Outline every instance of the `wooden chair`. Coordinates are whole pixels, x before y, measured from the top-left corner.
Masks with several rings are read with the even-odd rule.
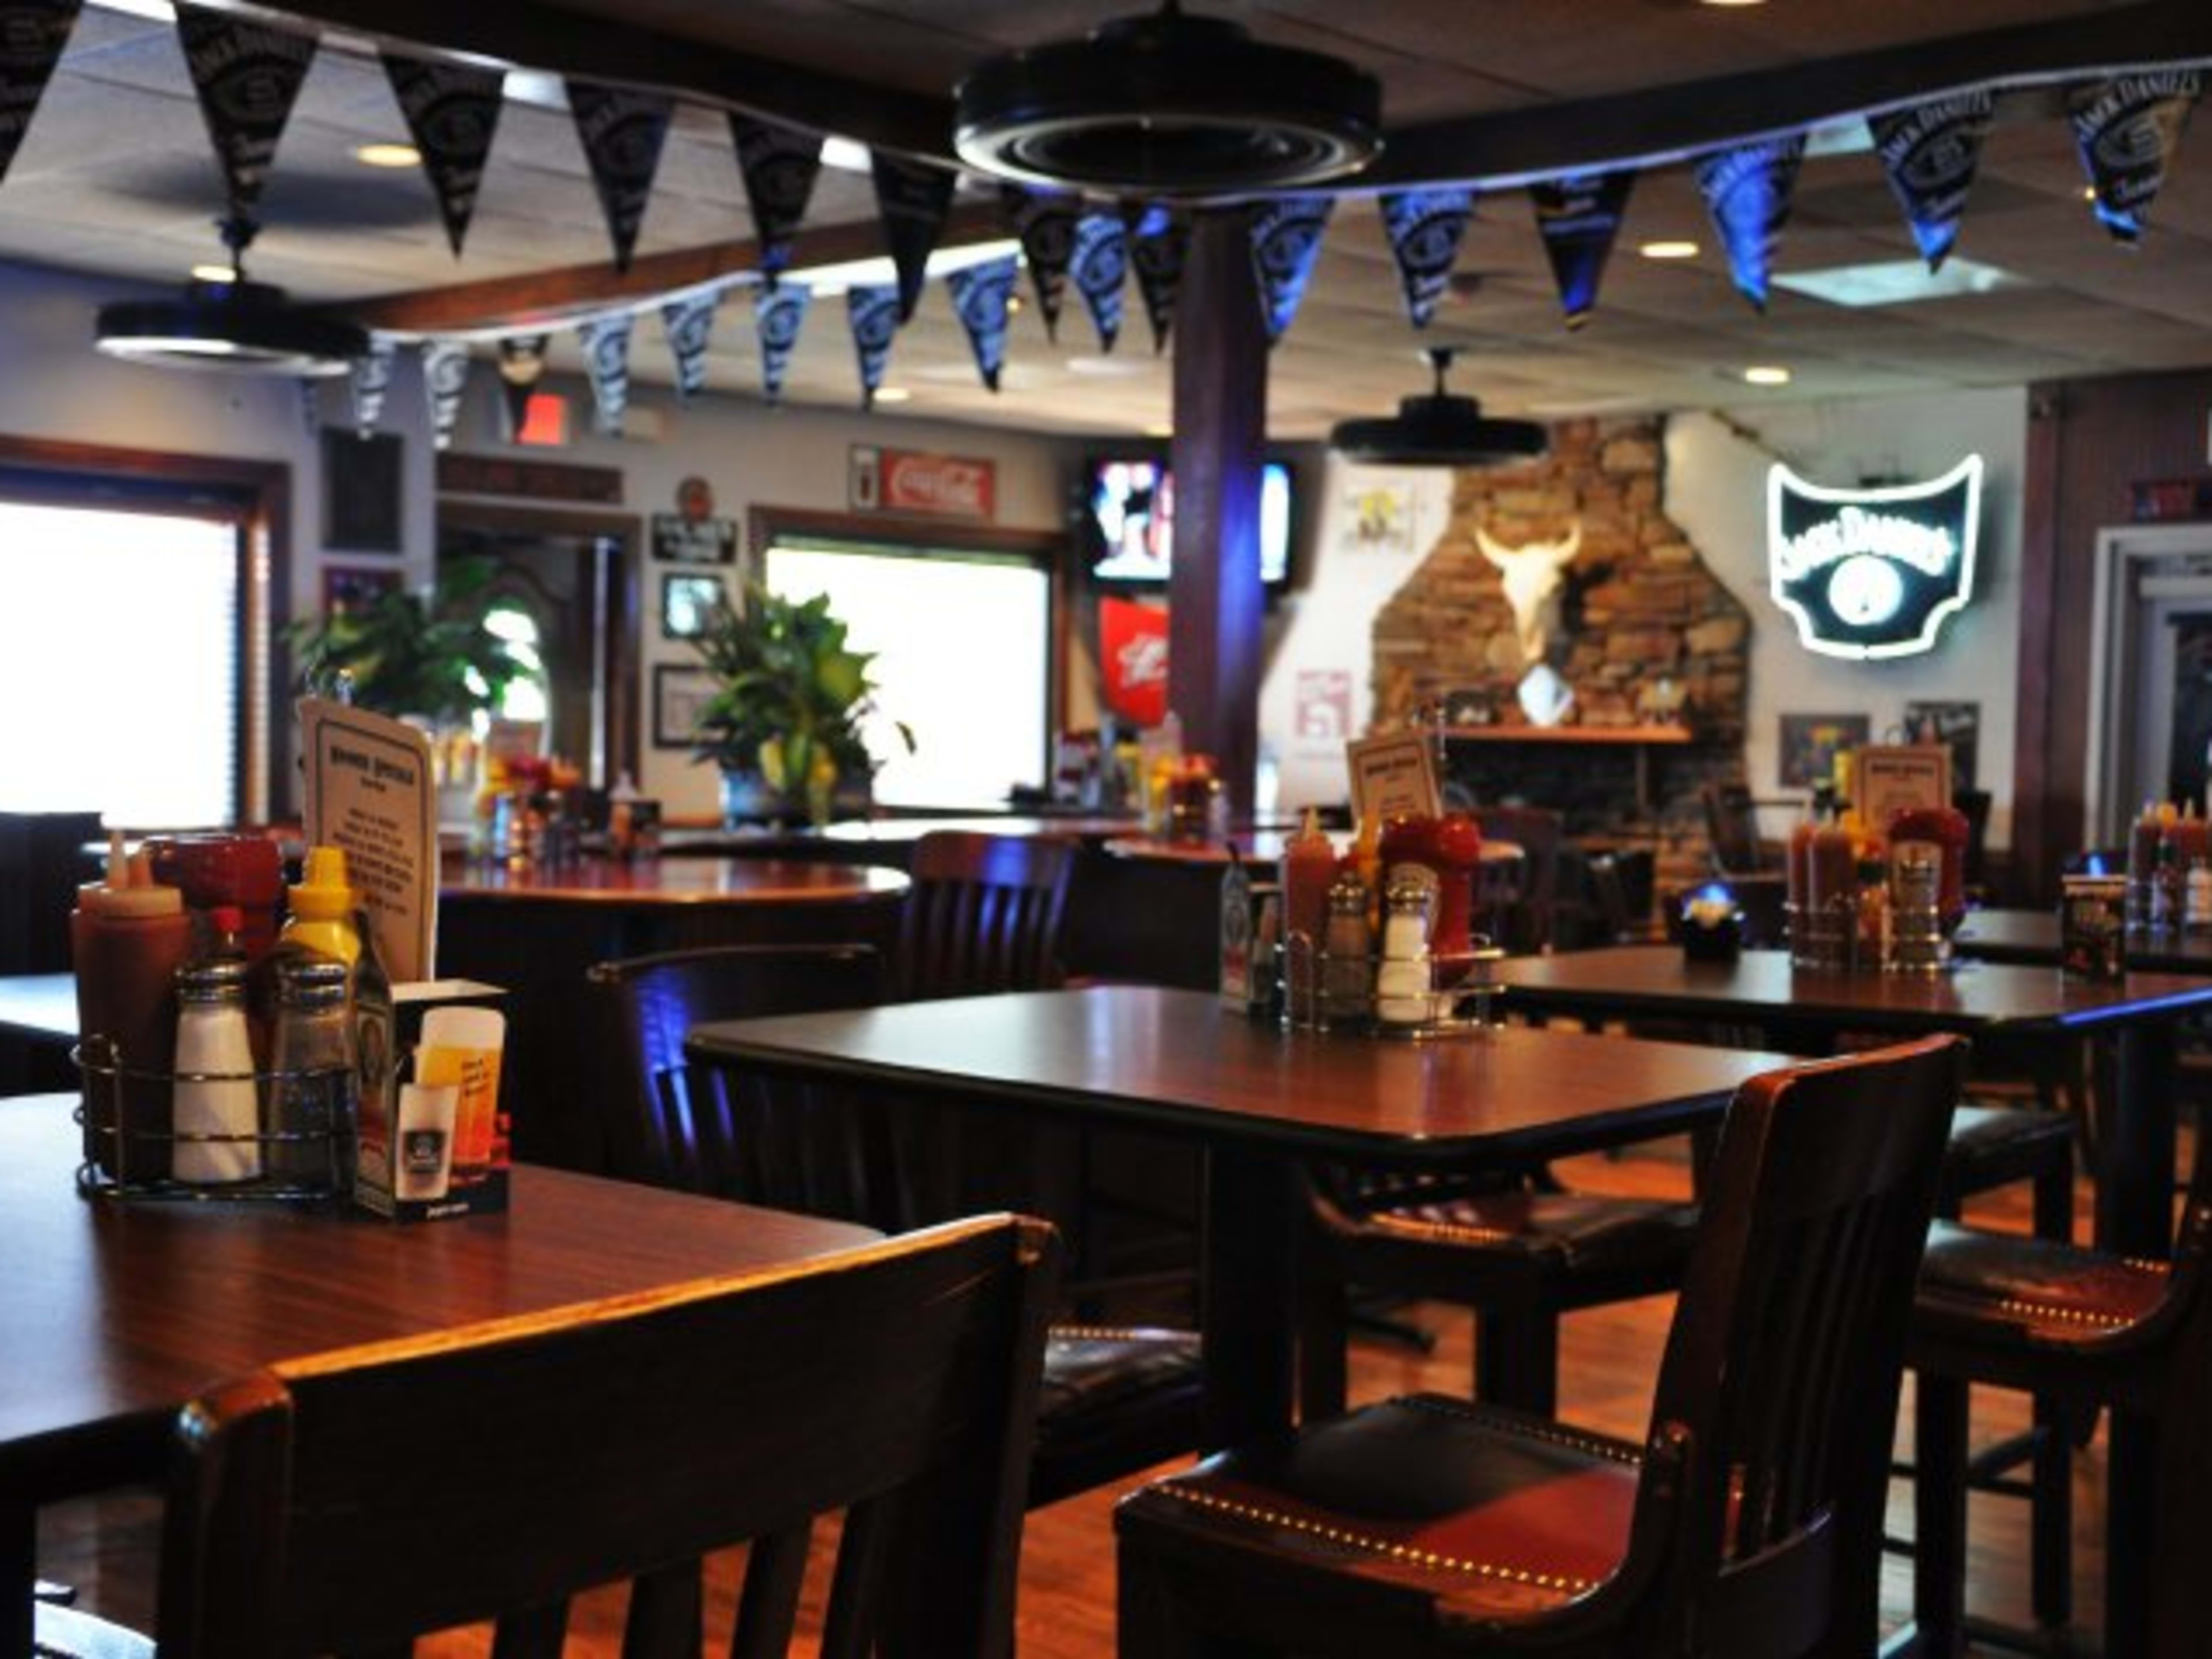
[[[1783,862],[1780,849],[1760,836],[1757,813],[1760,805],[1786,804],[1758,800],[1741,782],[1706,784],[1700,793],[1708,832],[1713,873],[1723,877],[1780,871]]]
[[[1641,1443],[1608,1440],[1530,1415],[1428,1395],[1401,1399],[1320,1422],[1271,1443],[1233,1449],[1126,1498],[1119,1507],[1121,1652],[1133,1656],[1219,1653],[1654,1655],[1741,1659],[1874,1650],[1881,1507],[1914,1272],[1932,1211],[1943,1131],[1959,1087],[1960,1043],[1945,1037],[1775,1072],[1743,1085],[1720,1133],[1705,1218],[1663,1357],[1649,1431]]]
[[[157,1620],[159,1659],[266,1659],[322,1653],[404,1652],[417,1633],[496,1619],[501,1655],[557,1655],[573,1593],[631,1578],[629,1656],[699,1653],[684,1620],[658,1623],[666,1601],[692,1595],[684,1561],[750,1540],[734,1652],[751,1656],[788,1650],[815,1517],[843,1512],[822,1651],[1010,1655],[1024,1480],[1057,1244],[1042,1223],[1001,1216],[971,1220],[775,1273],[694,1281],[664,1291],[292,1363],[213,1388],[181,1413],[172,1437]],[[41,1638],[85,1635],[82,1616],[53,1620]]]
[[[1060,957],[1069,884],[1077,854],[1074,843],[1032,836],[1003,836],[959,831],[931,831],[916,841],[909,869],[913,884],[907,896],[891,982],[894,999],[904,1000],[1054,988],[1062,981]]]
[[[588,975],[605,1046],[629,1070],[603,1091],[614,1175],[653,1184],[903,1231],[982,1209],[1012,1206],[1080,1213],[1074,1194],[1052,1185],[1053,1159],[1040,1168],[1020,1133],[973,1132],[959,1113],[871,1104],[753,1075],[693,1068],[684,1055],[684,1036],[702,1021],[868,1005],[882,981],[878,954],[866,946],[731,946],[601,963]],[[1048,1344],[1030,1492],[1042,1504],[1188,1450],[1199,1442],[1200,1364],[1195,1334],[1148,1326],[1055,1325]]]
[[[2103,1408],[2111,1411],[2108,1471],[2114,1484],[2160,1482],[2165,1493],[2147,1538],[2142,1513],[2118,1504],[2107,1508],[2106,1653],[2193,1659],[2212,1650],[2212,1617],[2191,1575],[2212,1540],[2212,1485],[2203,1483],[2206,1358],[2212,1354],[2212,1164],[2200,1142],[2171,1265],[2117,1257],[2051,1239],[2002,1235],[1942,1222],[1932,1231],[1917,1293],[1907,1357],[1915,1370],[1916,1611],[1921,1652],[1954,1654],[1969,1634],[2015,1644],[2011,1635],[1965,1616],[1968,1392],[1974,1383],[2024,1390],[2036,1395],[2037,1428],[2031,1443],[2031,1589],[2039,1641],[2049,1644],[2071,1620],[2071,1431]],[[2169,1580],[2188,1586],[2185,1597],[2156,1592],[2158,1639],[2152,1640],[2154,1589]]]

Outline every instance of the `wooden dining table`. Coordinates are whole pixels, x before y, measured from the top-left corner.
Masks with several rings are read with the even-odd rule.
[[[1957,1033],[1975,1040],[2012,1036],[2108,1036],[2115,1043],[2112,1099],[2104,1102],[2096,1167],[2097,1241],[2103,1248],[2130,1255],[2162,1258],[2171,1253],[2175,1133],[2173,1025],[2181,1017],[2212,1007],[2212,977],[2131,971],[2118,981],[2100,982],[2060,974],[2056,969],[1962,960],[1938,974],[1837,973],[1796,969],[1781,951],[1746,951],[1731,962],[1698,961],[1666,946],[1626,946],[1538,957],[1510,958],[1498,966],[1504,1008],[1515,1012],[1591,1021],[1644,1018],[1702,1022],[1759,1033],[1758,1040],[1790,1053],[1825,1054],[1846,1033]]]
[[[1214,1444],[1241,1444],[1291,1420],[1292,1304],[1306,1158],[1404,1167],[1515,1164],[1711,1125],[1745,1079],[1786,1062],[1773,1054],[1498,1026],[1431,1042],[1285,1030],[1253,1021],[1206,994],[1158,987],[1110,985],[711,1024],[695,1029],[688,1050],[704,1064],[846,1085],[864,1092],[1146,1129],[1197,1144],[1206,1155],[1200,1274],[1208,1434]]]
[[[1969,911],[1954,939],[1959,953],[1979,961],[2054,968],[2061,959],[2062,930],[2059,916],[2051,910],[1993,908]],[[2124,961],[2130,969],[2144,972],[2212,975],[2212,932],[2128,932],[2124,941]]]
[[[507,1212],[401,1226],[362,1214],[238,1201],[122,1202],[81,1197],[73,1182],[82,1143],[67,1095],[0,1099],[0,1659],[29,1659],[36,1512],[43,1504],[158,1476],[177,1410],[210,1383],[316,1352],[438,1332],[715,1275],[774,1269],[865,1243],[878,1236],[866,1228],[526,1165],[514,1169]]]

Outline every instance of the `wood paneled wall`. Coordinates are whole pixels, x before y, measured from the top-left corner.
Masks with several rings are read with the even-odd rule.
[[[2082,845],[2094,549],[2099,529],[2130,521],[2132,484],[2145,480],[2212,476],[2212,370],[2045,383],[2031,389],[2027,473],[2023,508],[2022,605],[2016,688],[2015,804],[2012,835],[2019,898],[2039,904],[2055,900],[2060,860]]]

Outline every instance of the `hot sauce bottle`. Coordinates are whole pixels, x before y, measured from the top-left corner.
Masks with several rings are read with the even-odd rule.
[[[1897,812],[1890,821],[1888,834],[1893,850],[1912,842],[1931,843],[1939,850],[1941,878],[1937,902],[1939,921],[1947,935],[1955,928],[1966,914],[1964,870],[1966,853],[1971,830],[1965,814],[1948,805],[1911,807]]]
[[[191,954],[191,927],[179,889],[154,883],[146,858],[126,859],[120,834],[112,835],[106,881],[82,887],[70,926],[80,1028],[88,1060],[112,1068],[105,1073],[88,1072],[85,1083],[84,1152],[87,1164],[110,1177],[135,1182],[167,1178],[172,1103],[169,1078],[176,1042],[175,975]]]

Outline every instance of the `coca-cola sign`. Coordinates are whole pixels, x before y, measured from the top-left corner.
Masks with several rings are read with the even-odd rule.
[[[990,520],[995,516],[995,464],[989,460],[895,450],[870,446],[854,446],[851,451],[850,501],[855,509],[925,516]]]

